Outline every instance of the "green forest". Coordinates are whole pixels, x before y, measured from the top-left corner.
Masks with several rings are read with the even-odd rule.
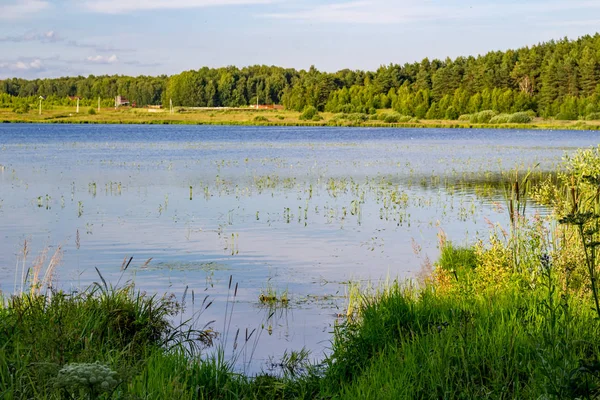
[[[85,104],[95,104],[100,97],[109,106],[116,95],[122,95],[142,106],[153,104],[168,104],[171,99],[175,106],[200,107],[242,107],[259,102],[263,104],[282,104],[288,109],[300,111],[311,105],[321,111],[337,113],[357,113],[374,114],[379,109],[392,109],[401,115],[425,119],[456,119],[468,115],[485,120],[497,114],[506,115],[520,113],[561,120],[600,119],[600,33],[571,40],[565,38],[515,50],[493,51],[484,55],[442,60],[424,60],[410,64],[381,66],[377,71],[355,71],[347,69],[332,73],[322,72],[313,67],[306,71],[271,66],[229,67],[212,69],[206,67],[170,76],[149,77],[105,76],[73,77],[30,80],[15,78],[0,81],[0,107],[13,107],[25,102],[33,103],[40,94],[56,104],[69,104],[69,96],[80,96]]]

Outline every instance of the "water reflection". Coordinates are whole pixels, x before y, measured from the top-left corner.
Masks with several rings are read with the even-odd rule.
[[[16,265],[24,238],[31,244],[29,262],[45,247],[63,245],[64,255],[56,280],[64,289],[81,288],[98,279],[96,266],[110,283],[119,281],[123,257],[134,257],[123,280],[133,280],[140,289],[159,293],[172,292],[181,299],[186,288],[198,299],[208,296],[214,304],[202,312],[201,320],[212,321],[230,355],[235,354],[241,366],[255,372],[289,350],[309,349],[319,359],[328,349],[331,329],[338,315],[344,315],[346,282],[415,276],[425,258],[437,258],[437,235],[442,230],[458,244],[487,237],[487,220],[507,224],[501,172],[517,167],[522,171],[538,163],[540,171],[554,170],[565,152],[596,143],[596,132],[550,132],[313,128],[194,127],[1,125],[0,131],[0,291],[13,292]],[[258,300],[268,284],[277,292],[286,292],[290,303],[271,309]],[[188,317],[197,311],[196,302],[188,301]],[[233,302],[230,278],[239,286]]]

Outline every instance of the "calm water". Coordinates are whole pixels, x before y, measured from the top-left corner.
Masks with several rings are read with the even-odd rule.
[[[463,183],[494,181],[498,173],[515,167],[524,170],[539,163],[539,169],[552,170],[566,153],[599,143],[598,133],[570,131],[541,131],[385,129],[141,126],[0,125],[0,290],[10,294],[15,289],[15,267],[25,239],[29,241],[28,267],[43,248],[62,246],[63,256],[54,281],[63,289],[82,289],[97,279],[96,266],[110,283],[134,280],[138,288],[154,293],[173,293],[180,298],[188,286],[187,316],[194,314],[205,295],[215,302],[198,319],[203,323],[215,319],[214,330],[230,333],[221,337],[231,355],[235,330],[258,329],[245,353],[237,350],[239,364],[252,357],[252,372],[268,366],[269,357],[279,358],[285,349],[298,350],[306,346],[318,360],[329,347],[330,332],[339,314],[344,314],[347,282],[376,282],[381,279],[414,277],[426,259],[437,258],[437,235],[442,231],[461,245],[487,236],[488,220],[507,224],[499,192],[470,190]],[[273,309],[260,304],[259,295],[270,290],[289,295],[289,307]],[[235,303],[228,288],[230,276],[239,286]],[[120,271],[123,258],[133,256],[133,263],[123,275]]]

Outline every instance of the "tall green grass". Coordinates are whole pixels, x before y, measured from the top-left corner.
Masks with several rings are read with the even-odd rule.
[[[147,296],[135,291],[133,286],[129,285],[118,289],[100,285],[96,285],[81,293],[66,293],[49,291],[45,294],[27,293],[5,299],[0,308],[0,398],[6,399],[37,398],[57,398],[56,379],[61,368],[71,363],[91,363],[100,362],[109,366],[117,372],[122,382],[126,382],[144,363],[147,357],[156,352],[182,351],[191,356],[198,354],[200,347],[207,337],[205,332],[193,329],[184,323],[180,326],[172,325],[172,317],[180,311],[181,305],[172,297]]]
[[[431,288],[420,292],[408,291],[397,284],[375,301],[365,304],[360,322],[338,328],[335,344],[326,379],[331,391],[341,398],[382,399],[417,399],[443,398],[452,399],[507,398],[531,399],[544,398],[597,398],[600,381],[596,370],[599,358],[600,332],[593,313],[586,302],[574,299],[564,300],[558,292],[550,294],[547,290],[531,291],[515,287],[491,297],[476,294],[464,287],[462,293],[442,294]],[[551,312],[549,304],[559,305]]]

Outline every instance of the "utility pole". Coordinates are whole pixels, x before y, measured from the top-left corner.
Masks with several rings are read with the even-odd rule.
[[[100,105],[101,101],[100,97],[98,97],[98,114],[100,111]]]
[[[79,113],[79,98],[77,98],[77,106],[76,113]]]
[[[42,115],[42,103],[43,97],[41,96],[39,96],[39,115]]]
[[[174,114],[174,111],[172,99],[170,99],[170,114]]]

